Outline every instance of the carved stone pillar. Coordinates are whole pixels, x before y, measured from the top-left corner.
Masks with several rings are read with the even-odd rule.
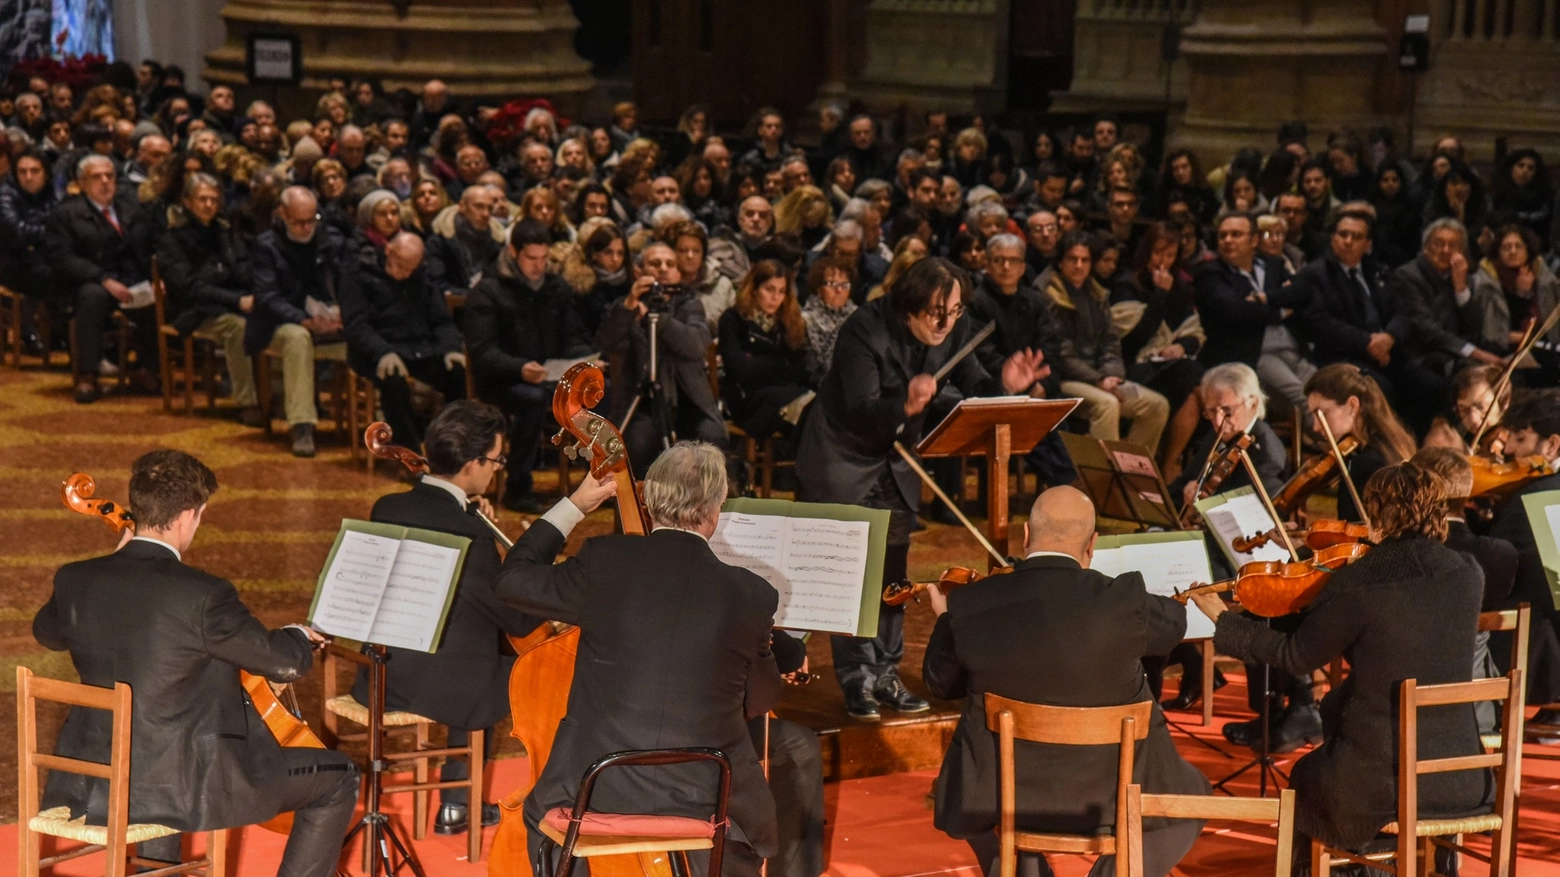
[[[866,53],[862,72],[849,91],[872,106],[882,108],[904,106],[913,110],[936,108],[958,113],[1001,109],[1005,98],[1008,4],[1005,0],[870,0],[866,15]]]
[[[1182,125],[1171,137],[1172,146],[1193,148],[1205,164],[1223,161],[1239,147],[1276,148],[1275,131],[1286,120],[1305,119],[1314,133],[1345,126],[1360,128],[1380,123],[1374,80],[1388,53],[1387,34],[1374,18],[1373,4],[1349,0],[1202,0],[1200,16],[1182,33],[1181,50],[1191,74]]]
[[[566,0],[403,0],[395,4],[374,0],[229,0],[221,12],[227,28],[226,44],[207,56],[206,78],[214,83],[245,84],[246,35],[252,32],[297,34],[302,42],[305,89],[324,88],[331,76],[380,78],[387,90],[403,87],[417,90],[430,78],[445,80],[454,94],[464,96],[548,96],[563,109],[576,105],[594,85],[589,64],[575,53],[572,42],[578,23]]]
[[[1075,17],[1074,74],[1069,90],[1055,94],[1051,111],[1063,113],[1179,108],[1187,101],[1188,71],[1185,60],[1178,57],[1172,64],[1165,61],[1165,46],[1171,31],[1187,27],[1196,16],[1197,0],[1085,0],[1079,4]]]

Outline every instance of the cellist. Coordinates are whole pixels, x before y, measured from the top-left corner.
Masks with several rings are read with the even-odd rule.
[[[183,563],[211,494],[218,488],[214,473],[197,459],[181,451],[159,450],[143,455],[132,464],[128,498],[137,529],[114,554],[64,565],[56,574],[51,598],[33,619],[33,635],[46,649],[68,650],[82,683],[109,688],[122,681],[132,686],[130,823],[161,823],[188,833],[260,823],[288,810],[297,812],[278,874],[284,877],[327,877],[333,873],[357,799],[360,776],[347,755],[327,749],[281,747],[248,701],[239,679],[241,668],[279,683],[295,681],[312,667],[312,648],[324,639],[301,623],[270,631],[247,610],[231,583]],[[56,754],[108,763],[112,732],[110,713],[72,708],[58,739]],[[54,771],[45,790],[42,808],[66,806],[93,825],[106,824],[107,781]],[[147,859],[178,860],[180,838],[176,835],[140,845]]]

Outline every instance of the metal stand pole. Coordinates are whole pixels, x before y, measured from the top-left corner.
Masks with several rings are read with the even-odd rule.
[[[406,867],[417,877],[426,877],[426,873],[388,816],[380,810],[382,775],[389,765],[382,757],[383,718],[385,710],[386,686],[385,666],[388,656],[384,646],[370,644],[364,652],[369,659],[369,686],[368,765],[364,815],[346,836],[343,846],[349,846],[361,832],[364,842],[366,877],[394,877]]]

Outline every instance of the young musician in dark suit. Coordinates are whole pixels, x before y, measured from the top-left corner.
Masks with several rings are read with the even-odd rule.
[[[495,722],[509,714],[508,676],[515,657],[499,652],[504,635],[525,636],[542,621],[500,601],[493,588],[502,562],[491,530],[478,514],[493,512],[480,497],[505,461],[502,451],[506,422],[503,413],[490,404],[459,400],[444,407],[430,425],[425,440],[429,470],[411,490],[381,497],[374,505],[370,520],[466,536],[471,540],[439,645],[433,654],[391,647],[386,676],[386,709],[411,711],[448,726],[449,747],[465,746],[470,731],[485,730],[489,755],[496,748]],[[468,830],[468,789],[440,789],[441,806],[433,829],[439,834],[455,834]],[[469,778],[469,765],[465,759],[447,759],[440,770],[441,783]],[[352,694],[359,703],[368,702],[367,675],[360,670]],[[483,803],[483,825],[498,824],[498,805]]]
[[[884,575],[885,585],[906,577],[909,542],[922,488],[917,476],[895,449],[895,442],[912,449],[922,436],[928,405],[939,390],[934,375],[965,345],[975,328],[961,318],[974,288],[967,274],[943,258],[931,257],[914,264],[886,295],[859,308],[840,329],[831,366],[806,417],[796,462],[800,498],[808,501],[856,504],[891,511]],[[880,705],[902,712],[924,712],[930,705],[903,685],[897,670],[903,654],[903,607],[884,607],[880,611],[876,638],[834,637],[831,642],[835,671],[852,717],[877,721]],[[946,379],[966,397],[1026,393],[1049,373],[1040,350],[1017,350],[1002,362],[1000,377],[989,374],[975,355],[967,356],[951,366]]]
[[[280,747],[240,685],[241,668],[281,684],[301,678],[312,666],[312,647],[323,639],[301,624],[270,631],[245,608],[232,584],[183,563],[217,479],[198,459],[179,451],[162,450],[143,455],[132,466],[128,502],[137,522],[136,534],[112,554],[66,565],[56,574],[53,595],[33,620],[34,637],[49,650],[68,650],[82,683],[108,688],[125,681],[133,690],[129,822],[163,824],[187,833],[250,825],[291,810],[297,813],[278,874],[287,877],[325,877],[333,873],[356,801],[360,774],[347,755],[330,750]],[[111,742],[111,713],[72,708],[54,750],[60,755],[108,763]],[[74,817],[85,814],[89,824],[106,824],[107,781],[53,771],[44,793],[43,808],[68,805]],[[179,857],[177,835],[141,846],[146,856],[170,861]]]
[[[1114,706],[1152,700],[1141,658],[1165,654],[1184,637],[1187,609],[1173,600],[1147,593],[1141,574],[1134,572],[1112,578],[1088,569],[1096,537],[1093,503],[1074,487],[1057,487],[1037,497],[1026,525],[1026,557],[1011,574],[989,577],[945,596],[935,588],[927,590],[937,619],[924,659],[923,674],[931,693],[944,699],[969,698],[935,786],[935,825],[950,836],[967,840],[986,874],[994,874],[999,850],[996,735],[987,730],[984,697],[988,693],[1030,703],[1075,707]],[[1092,833],[1114,825],[1117,748],[1020,743],[1014,751],[1019,831]],[[1133,780],[1150,793],[1208,794],[1209,781],[1177,752],[1160,709],[1154,706],[1148,736],[1137,745]],[[1144,873],[1165,875],[1191,847],[1201,830],[1201,821],[1144,820]],[[1021,874],[1037,877],[1051,871],[1041,856],[1023,854]],[[1111,875],[1114,856],[1098,858],[1090,875]]]
[[[778,592],[755,573],[723,564],[707,546],[727,491],[724,454],[710,444],[681,442],[661,454],[647,471],[643,495],[654,528],[648,536],[608,535],[588,539],[573,558],[553,564],[573,527],[614,492],[612,479],[589,479],[535,522],[508,553],[495,590],[504,601],[543,617],[578,625],[582,631],[568,708],[543,773],[524,803],[533,867],[539,874],[543,836],[536,826],[554,808],[572,806],[583,774],[598,758],[624,750],[693,747],[716,747],[731,759],[732,772],[723,874],[758,875],[761,860],[777,852],[775,804],[750,737],[748,720],[762,715],[777,702],[783,681],[770,645]],[[591,807],[602,812],[671,815],[708,819],[714,810],[715,774],[709,765],[680,765],[649,770],[630,768],[607,771],[595,786]]]

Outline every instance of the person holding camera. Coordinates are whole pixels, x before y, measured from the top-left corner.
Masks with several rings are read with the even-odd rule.
[[[613,376],[608,416],[622,431],[637,478],[664,449],[680,439],[697,440],[726,448],[726,428],[708,374],[707,356],[713,336],[700,298],[683,285],[673,248],[657,240],[642,249],[634,264],[635,280],[627,295],[610,305],[596,336],[601,355],[623,357],[622,372]]]

